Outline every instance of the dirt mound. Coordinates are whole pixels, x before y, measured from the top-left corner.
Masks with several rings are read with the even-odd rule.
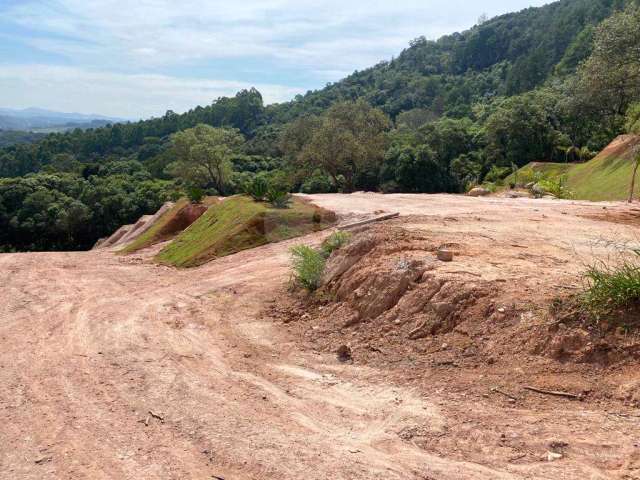
[[[553,289],[540,288],[524,302],[523,294],[527,289],[524,279],[507,281],[499,276],[474,273],[467,259],[475,259],[476,252],[473,246],[458,242],[443,242],[443,237],[396,226],[377,226],[356,235],[350,244],[338,251],[328,260],[321,290],[309,298],[296,299],[293,306],[277,306],[272,314],[293,321],[301,318],[317,326],[305,335],[330,349],[348,343],[362,360],[372,352],[384,351],[392,362],[410,353],[429,354],[437,362],[494,364],[499,358],[507,362],[539,357],[562,362],[611,364],[640,358],[640,340],[635,337],[622,337],[616,329],[597,324],[548,306],[561,301]],[[453,251],[456,259],[452,264],[437,260],[436,251],[444,247]]]
[[[408,338],[416,339],[437,333],[451,331],[467,313],[467,309],[475,307],[480,299],[487,296],[491,289],[489,282],[460,282],[446,276],[439,276],[433,272],[439,262],[433,256],[425,256],[425,252],[435,252],[441,245],[430,243],[424,236],[399,229],[362,234],[329,260],[324,279],[324,290],[340,302],[335,311],[346,320],[344,325],[349,326],[365,321],[379,321],[386,324],[404,325],[414,323]],[[486,307],[480,307],[483,314]]]
[[[314,206],[305,199],[294,197],[287,208],[276,208],[267,203],[254,201],[246,196],[239,195],[230,198],[212,207],[188,228],[161,250],[156,259],[159,263],[181,267],[193,267],[201,265],[214,259],[270,243],[274,243],[324,229],[331,225],[336,218],[333,212]]]
[[[167,204],[150,219],[146,223],[133,238],[128,238],[124,241],[117,242],[120,245],[127,245],[123,248],[122,253],[132,253],[142,249],[173,238],[192,224],[201,216],[205,213],[210,206],[219,203],[218,197],[206,197],[202,203],[198,204],[192,204],[188,199],[183,198],[174,204],[173,203]]]
[[[111,247],[115,245],[130,232],[131,232],[135,225],[124,225],[119,228],[109,237],[105,239],[100,239],[95,245],[92,249],[99,249]]]

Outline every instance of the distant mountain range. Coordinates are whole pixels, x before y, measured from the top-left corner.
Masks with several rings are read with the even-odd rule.
[[[71,113],[60,112],[37,108],[29,108],[20,110],[4,108],[0,108],[0,130],[25,131],[44,132],[63,131],[75,128],[91,128],[100,127],[110,123],[124,122],[126,119],[89,114]]]

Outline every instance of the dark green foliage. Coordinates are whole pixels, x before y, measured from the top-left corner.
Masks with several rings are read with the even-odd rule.
[[[205,197],[205,193],[204,190],[198,187],[191,187],[187,189],[187,195],[190,201],[197,204],[201,203],[203,199]]]
[[[321,170],[315,169],[311,175],[305,178],[300,188],[300,193],[333,193],[337,192],[337,186],[334,184],[329,176]]]
[[[270,186],[267,192],[266,197],[267,201],[275,208],[287,208],[289,203],[291,199],[291,195],[285,190],[281,190],[274,186]]]
[[[14,145],[22,143],[27,143],[27,144],[36,142],[44,138],[46,135],[42,133],[37,133],[26,131],[0,130],[0,148],[8,147]]]
[[[70,250],[90,248],[97,239],[111,234],[122,225],[134,222],[142,215],[155,212],[171,195],[174,188],[170,182],[149,179],[142,171],[132,174],[94,175],[88,178],[68,173],[38,173],[19,178],[0,179],[0,245],[20,250]]]
[[[320,285],[322,275],[325,265],[325,259],[319,251],[311,247],[304,245],[298,245],[291,248],[292,264],[296,282],[302,287],[309,291],[315,291]]]
[[[502,166],[509,166],[513,164],[523,166],[532,161],[551,160],[553,156],[559,135],[549,120],[543,104],[532,94],[510,98],[501,103],[489,117],[485,125],[487,141],[487,156],[490,162]]]
[[[254,176],[251,180],[246,183],[245,188],[245,193],[249,195],[255,201],[263,201],[269,190],[269,185],[266,179],[262,176]]]

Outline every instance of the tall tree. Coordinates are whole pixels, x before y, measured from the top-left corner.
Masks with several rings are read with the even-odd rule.
[[[640,99],[640,8],[630,7],[626,10],[615,14],[606,20],[596,29],[592,55],[580,66],[573,94],[575,100],[603,120],[607,120],[613,129],[619,128],[631,103]]]
[[[190,186],[214,187],[220,194],[224,194],[232,171],[232,157],[237,154],[244,140],[243,136],[235,129],[217,128],[204,124],[200,124],[192,128],[177,133],[172,136],[173,150],[176,160],[167,167],[169,172],[174,176],[181,179]]]
[[[391,128],[390,119],[380,110],[374,108],[362,100],[355,102],[340,102],[331,107],[323,117],[321,122],[300,152],[300,158],[307,164],[323,169],[338,184],[343,177],[345,191],[352,191],[355,185],[355,178],[368,172],[377,179],[377,173],[385,153],[387,142],[386,132]]]

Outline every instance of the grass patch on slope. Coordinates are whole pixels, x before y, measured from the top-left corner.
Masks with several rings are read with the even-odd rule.
[[[120,250],[119,253],[126,254],[132,253],[169,239],[176,235],[176,232],[172,232],[170,226],[175,222],[177,217],[184,209],[190,205],[190,201],[186,198],[182,198],[176,202],[174,206],[168,210],[155,221],[155,223],[133,241]],[[202,203],[206,206],[210,206],[219,201],[216,197],[206,197]]]
[[[212,207],[186,230],[179,235],[157,255],[156,259],[161,263],[181,267],[194,267],[205,263],[215,258],[224,256],[247,249],[296,237],[326,228],[336,221],[333,213],[315,206],[305,200],[294,197],[289,208],[275,208],[265,202],[257,202],[246,196],[234,196]]]
[[[624,157],[603,157],[592,160],[584,164],[575,165],[570,171],[567,177],[569,188],[575,193],[575,198],[596,201],[627,200],[631,178],[633,170],[633,161]]]
[[[640,143],[640,137],[632,135],[621,135],[594,158],[586,163],[576,164],[553,163],[533,162],[518,170],[517,183],[526,183],[543,179],[555,181],[559,179],[561,175],[566,175],[566,187],[573,193],[573,198],[594,201],[618,201],[627,199],[634,165],[634,147]],[[506,184],[515,182],[516,175],[512,174],[504,180]]]
[[[536,181],[543,178],[548,179],[556,179],[565,174],[575,165],[566,163],[538,162],[532,162],[521,168],[517,172],[512,174],[505,178],[504,183],[507,185],[514,183],[525,184]]]

